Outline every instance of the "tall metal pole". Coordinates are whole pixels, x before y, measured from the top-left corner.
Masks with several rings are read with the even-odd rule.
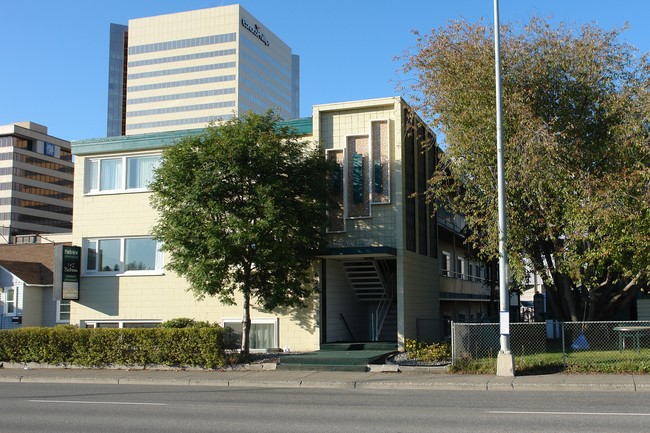
[[[501,80],[499,14],[498,0],[494,0],[494,34],[496,89],[496,120],[497,154],[498,190],[498,213],[499,235],[499,280],[500,302],[500,349],[497,360],[497,376],[514,376],[514,357],[510,350],[510,335],[508,277],[508,268],[506,218],[505,184],[504,163],[504,153],[502,139],[502,109]]]

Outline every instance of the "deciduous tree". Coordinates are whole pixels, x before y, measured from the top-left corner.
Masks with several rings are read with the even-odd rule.
[[[310,266],[322,246],[326,212],[326,164],[323,153],[317,146],[301,138],[281,122],[277,115],[269,111],[263,115],[248,113],[211,127],[203,134],[186,138],[164,151],[161,164],[151,185],[153,206],[160,214],[153,234],[163,242],[163,250],[169,252],[167,267],[186,278],[197,297],[216,295],[224,304],[234,304],[236,292],[243,296],[243,323],[242,352],[249,353],[250,311],[252,302],[269,311],[281,306],[300,306],[313,291],[314,286],[310,276]]]
[[[634,299],[639,290],[647,290],[650,267],[650,77],[647,56],[621,40],[624,29],[606,31],[592,24],[577,28],[566,24],[553,26],[543,19],[534,18],[524,27],[506,25],[501,28],[503,119],[509,257],[512,282],[523,284],[527,273],[534,271],[542,277],[552,309],[561,320],[608,319]],[[485,260],[498,258],[494,45],[492,27],[458,20],[424,35],[417,34],[417,45],[403,56],[403,70],[411,80],[410,89],[414,104],[444,138],[445,153],[429,186],[429,197],[464,215],[472,231],[468,239]]]

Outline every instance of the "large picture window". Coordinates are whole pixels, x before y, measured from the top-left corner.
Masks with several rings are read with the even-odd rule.
[[[87,159],[86,167],[85,192],[88,193],[111,192],[135,192],[146,191],[160,162],[161,155],[157,154],[153,155],[141,155]]]
[[[277,319],[273,318],[251,318],[250,345],[250,351],[259,351],[276,348],[278,347],[277,328]],[[224,319],[222,323],[224,327],[231,328],[235,338],[234,342],[238,348],[241,344],[242,330],[242,319]]]
[[[149,237],[128,237],[120,238],[86,239],[84,243],[85,261],[85,274],[145,273],[150,272],[158,273],[163,270],[162,255],[159,242]]]

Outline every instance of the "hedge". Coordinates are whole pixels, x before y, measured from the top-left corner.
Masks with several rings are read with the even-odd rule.
[[[139,365],[145,367],[149,365],[178,366],[187,366],[213,369],[225,365],[224,330],[220,327],[188,328],[96,329],[81,329],[68,326],[58,326],[51,328],[26,328],[0,331],[0,361],[23,363],[30,362],[57,365],[74,365],[84,367],[128,366]]]

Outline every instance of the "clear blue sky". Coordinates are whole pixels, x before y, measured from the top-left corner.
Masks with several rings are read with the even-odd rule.
[[[2,55],[0,70],[0,125],[29,120],[48,126],[50,134],[68,140],[103,137],[106,133],[106,115],[109,23],[127,24],[129,19],[237,3],[229,0],[4,0],[1,7],[0,48]],[[390,96],[395,95],[398,64],[392,59],[414,44],[412,29],[427,32],[451,19],[464,18],[472,22],[484,16],[489,24],[493,21],[493,0],[332,0],[324,1],[302,0],[240,0],[240,4],[289,45],[301,58],[301,116],[309,116],[313,104]],[[624,38],[644,52],[650,51],[650,2],[646,0],[500,0],[501,22],[525,22],[535,15],[578,24],[595,23],[606,29],[622,26],[627,21],[631,26]]]

